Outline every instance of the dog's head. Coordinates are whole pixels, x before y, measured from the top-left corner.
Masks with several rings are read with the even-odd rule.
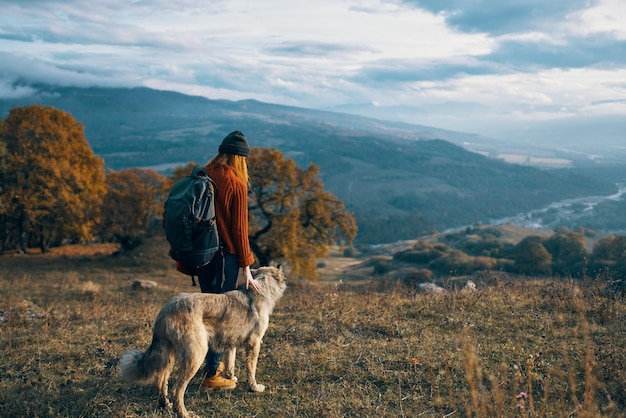
[[[287,281],[282,266],[275,267],[269,266],[267,267],[261,267],[251,270],[253,277],[261,282],[265,292],[269,292],[279,297],[281,297],[287,286]]]

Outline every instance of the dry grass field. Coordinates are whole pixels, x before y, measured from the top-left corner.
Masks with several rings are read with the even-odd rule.
[[[262,347],[256,378],[269,387],[262,395],[246,392],[244,383],[231,392],[205,392],[199,389],[200,375],[193,379],[187,393],[187,408],[205,417],[624,417],[626,409],[626,304],[622,296],[607,293],[602,284],[592,278],[577,282],[501,277],[493,273],[474,276],[479,291],[470,293],[452,291],[438,295],[412,295],[391,284],[382,292],[374,281],[362,280],[357,288],[342,280],[340,266],[329,259],[324,277],[318,284],[291,280],[284,298],[277,305]],[[161,241],[150,242],[130,254],[111,255],[111,247],[70,247],[47,254],[4,255],[0,257],[0,417],[170,417],[166,411],[158,410],[155,385],[139,386],[118,381],[118,360],[123,351],[133,348],[147,349],[151,338],[151,325],[162,304],[175,292],[200,290],[174,270]],[[132,287],[134,280],[153,280],[159,286],[150,290]],[[240,379],[246,379],[241,357],[237,363]]]

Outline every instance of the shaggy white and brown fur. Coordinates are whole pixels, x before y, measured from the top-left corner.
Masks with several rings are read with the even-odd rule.
[[[253,271],[253,275],[262,285],[262,291],[235,290],[221,294],[195,293],[182,293],[173,297],[163,306],[154,323],[152,343],[145,353],[137,349],[128,351],[120,358],[120,377],[125,380],[140,383],[151,383],[156,377],[159,403],[162,407],[171,408],[172,404],[168,397],[168,380],[176,363],[179,367],[179,374],[172,390],[174,410],[179,418],[193,417],[184,404],[184,397],[187,386],[202,365],[209,347],[218,352],[223,352],[225,366],[224,377],[238,380],[234,375],[236,347],[242,346],[247,348],[247,379],[250,391],[263,392],[266,387],[256,382],[256,368],[262,339],[269,325],[269,318],[277,301],[281,298],[286,288],[286,280],[281,268],[271,267],[262,267]]]

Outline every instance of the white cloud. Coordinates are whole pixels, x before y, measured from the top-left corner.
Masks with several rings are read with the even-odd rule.
[[[35,89],[29,86],[15,85],[13,83],[14,80],[4,80],[0,79],[0,97],[8,99],[15,99],[19,98],[28,97],[35,93]]]
[[[0,0],[0,73],[5,81],[0,87],[0,96],[11,97],[30,92],[13,88],[11,82],[19,78],[64,85],[145,86],[232,100],[249,98],[288,105],[325,108],[353,103],[374,103],[377,109],[393,106],[426,106],[443,103],[482,104],[480,112],[454,111],[422,115],[432,121],[470,123],[470,118],[537,119],[603,112],[625,115],[624,105],[616,100],[626,97],[626,56],[605,56],[602,69],[594,62],[559,66],[560,61],[566,62],[569,57],[559,55],[562,46],[586,56],[575,48],[580,39],[597,36],[607,43],[606,51],[619,48],[611,39],[626,40],[626,3],[620,0],[601,0],[548,27],[544,25],[520,25],[516,32],[492,36],[486,32],[464,32],[447,24],[454,11],[431,12],[393,0],[314,0],[296,3],[291,0],[228,1],[180,0],[111,0],[103,3],[90,0],[31,0],[24,2]],[[501,51],[509,45],[549,47],[551,64],[541,65],[522,55],[530,50]],[[593,42],[583,46],[590,49],[604,47]],[[512,8],[524,7],[525,2],[512,2]],[[540,2],[531,2],[526,7],[540,8]]]
[[[522,42],[539,43],[543,43],[557,45],[563,45],[566,41],[560,36],[551,35],[544,32],[531,31],[533,32],[516,33],[506,34],[498,37],[498,41],[515,41]]]
[[[588,116],[607,116],[619,114],[626,115],[626,101],[613,101],[597,103],[593,103],[588,105],[581,106],[580,113]]]
[[[569,16],[572,23],[570,27],[573,32],[578,33],[584,36],[599,33],[609,34],[620,40],[626,40],[626,25],[624,19],[626,16],[626,3],[622,0],[600,0],[593,6],[573,13]]]

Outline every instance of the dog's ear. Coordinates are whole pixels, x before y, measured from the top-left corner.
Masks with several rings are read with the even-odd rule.
[[[277,272],[278,270],[277,274],[274,275],[274,277],[279,283],[282,282],[286,282],[287,280],[284,273],[284,269],[282,265],[278,264],[276,267]]]

